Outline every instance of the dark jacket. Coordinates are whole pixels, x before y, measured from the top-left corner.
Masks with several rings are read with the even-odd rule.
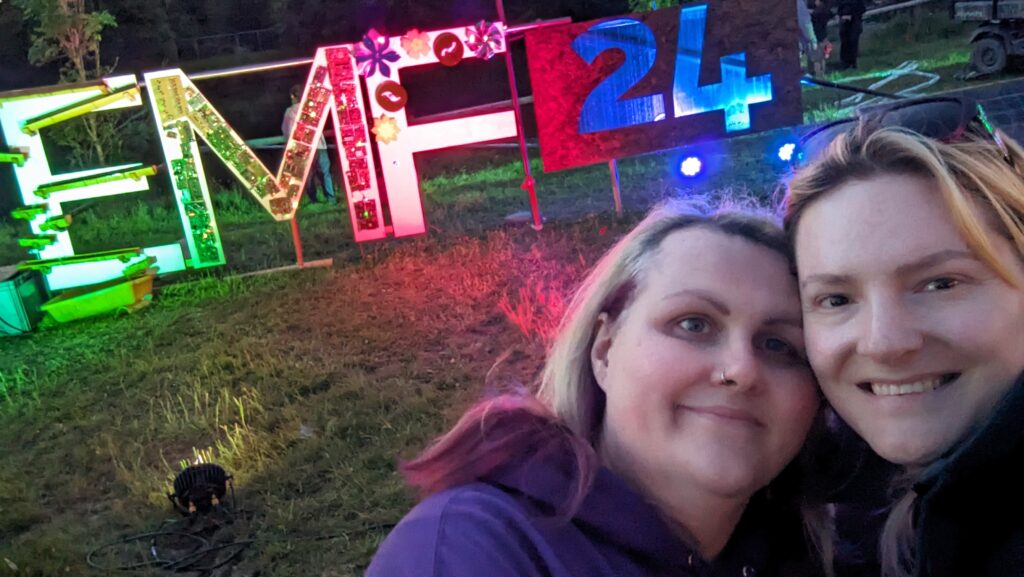
[[[840,17],[847,16],[861,17],[866,11],[866,4],[865,0],[837,0],[836,5],[837,13]]]
[[[832,10],[830,6],[830,0],[824,2],[816,3],[813,8],[811,15],[812,25],[818,41],[823,43],[827,38],[827,33],[828,23],[833,16]]]
[[[914,523],[919,527],[917,546],[920,577],[1019,577],[1024,576],[1024,375],[1022,375],[986,425],[952,453],[934,473],[921,479],[913,489],[919,494]]]
[[[917,494],[914,515],[918,577],[1024,577],[1024,375],[1021,376],[988,422],[931,468],[912,488]],[[848,490],[837,506],[837,531],[840,539],[837,572],[840,577],[874,577],[879,574],[878,539],[888,511],[883,480],[891,474],[892,466],[872,462],[867,468],[875,470],[871,475],[860,475],[858,496],[851,500],[853,492]],[[864,483],[869,476],[873,481]]]
[[[534,459],[510,466],[483,481],[450,489],[423,500],[401,521],[381,545],[368,570],[367,577],[772,577],[780,575],[779,569],[785,562],[799,568],[784,575],[803,575],[804,549],[799,518],[761,497],[754,498],[733,538],[715,563],[705,562],[670,529],[657,510],[611,471],[603,468],[598,471],[593,487],[571,519],[558,518],[557,511],[564,508],[572,483],[568,468],[553,459]]]

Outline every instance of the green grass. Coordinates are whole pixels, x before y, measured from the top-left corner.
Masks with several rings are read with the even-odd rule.
[[[165,287],[149,310],[130,316],[103,318],[5,340],[0,355],[0,443],[9,449],[0,465],[0,554],[17,564],[20,575],[82,574],[86,551],[125,533],[156,527],[169,513],[165,492],[181,460],[202,455],[233,472],[243,506],[255,513],[246,533],[261,541],[246,552],[239,575],[253,567],[272,575],[360,575],[384,530],[359,531],[398,519],[411,503],[394,471],[396,457],[411,455],[487,387],[531,382],[540,363],[543,337],[580,272],[628,225],[605,217],[544,230],[514,229],[454,241],[414,240],[363,263],[327,270],[227,279],[208,277]],[[350,532],[352,539],[323,542],[301,538]]]

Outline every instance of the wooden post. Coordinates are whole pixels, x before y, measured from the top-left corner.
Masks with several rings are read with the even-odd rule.
[[[621,201],[619,177],[616,159],[611,159],[608,163],[611,177],[613,194],[616,216],[621,218],[622,214],[622,205]]]

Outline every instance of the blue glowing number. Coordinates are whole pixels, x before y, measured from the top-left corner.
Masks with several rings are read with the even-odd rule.
[[[590,65],[604,51],[618,48],[626,53],[625,62],[614,72],[603,80],[588,96],[584,102],[579,121],[579,133],[584,134],[652,122],[664,118],[664,100],[661,94],[633,98],[621,100],[623,94],[645,76],[654,64],[657,50],[654,36],[650,29],[640,21],[622,18],[596,24],[572,42],[572,49]]]
[[[617,48],[626,52],[626,60],[618,69],[602,81],[585,99],[579,121],[579,133],[583,134],[654,122],[664,118],[664,102],[661,94],[621,100],[621,96],[644,77],[653,66],[657,50],[655,37],[649,28],[640,21],[622,18],[599,23],[576,38],[572,44],[572,49],[590,65],[604,51]],[[730,54],[720,59],[721,82],[712,85],[698,86],[707,17],[707,4],[681,8],[673,88],[673,109],[675,118],[719,110],[724,110],[726,132],[750,129],[750,104],[772,101],[771,74],[747,78],[746,53]]]
[[[721,82],[713,85],[698,86],[707,17],[707,5],[701,5],[681,9],[675,73],[673,85],[674,114],[676,118],[717,110],[725,110],[726,132],[749,129],[751,124],[749,105],[772,100],[771,74],[747,78],[745,53],[727,55],[720,60]]]

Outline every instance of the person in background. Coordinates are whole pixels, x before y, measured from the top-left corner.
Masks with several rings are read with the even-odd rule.
[[[815,36],[819,44],[824,43],[828,41],[828,22],[832,19],[833,15],[832,9],[830,5],[830,0],[813,0],[813,7],[811,13],[812,26],[814,31]]]
[[[811,14],[812,25],[815,36],[818,42],[818,49],[815,54],[814,65],[814,75],[817,77],[823,77],[826,71],[826,64],[830,57],[833,49],[833,45],[828,38],[828,23],[832,19],[833,15],[830,3],[832,0],[813,0],[813,6]]]
[[[865,0],[838,0],[837,7],[837,12],[840,22],[840,70],[851,69],[856,69],[859,51],[859,40],[863,28],[862,21],[866,8]]]
[[[794,241],[809,359],[825,395],[844,427],[856,433],[884,463],[862,461],[854,478],[838,475],[837,494],[860,495],[860,499],[833,498],[838,541],[836,570],[840,576],[929,577],[1020,577],[1024,570],[1024,322],[1024,149],[989,124],[981,107],[965,98],[935,97],[900,102],[870,110],[857,119],[836,122],[814,130],[803,140],[806,164],[790,180],[784,225]],[[853,451],[831,451],[841,461],[858,464]],[[849,548],[846,544],[873,540],[879,545],[875,554],[871,545]],[[871,508],[883,512],[876,523]],[[880,496],[882,504],[864,505]],[[887,481],[888,493],[876,489]]]
[[[807,68],[808,72],[816,76],[823,76],[823,69],[821,74],[818,73],[819,63],[824,64],[820,56],[820,51],[817,37],[814,31],[811,13],[805,0],[796,0],[800,48],[807,60]]]
[[[450,431],[401,469],[424,498],[385,538],[366,573],[368,577],[632,577],[664,576],[776,577],[807,574],[809,557],[799,518],[794,460],[819,413],[819,396],[803,354],[799,301],[784,237],[773,223],[744,214],[699,214],[669,203],[656,209],[601,259],[574,297],[547,360],[539,394],[500,395],[470,408]]]
[[[317,202],[316,191],[318,185],[323,190],[324,200],[332,205],[337,203],[331,170],[330,156],[325,142],[322,135],[317,144],[314,159],[307,178],[305,193],[311,202]],[[283,117],[281,127],[286,143],[292,132],[297,117],[299,113],[300,103],[303,91],[303,85],[295,84],[290,91],[291,106],[286,109]]]

